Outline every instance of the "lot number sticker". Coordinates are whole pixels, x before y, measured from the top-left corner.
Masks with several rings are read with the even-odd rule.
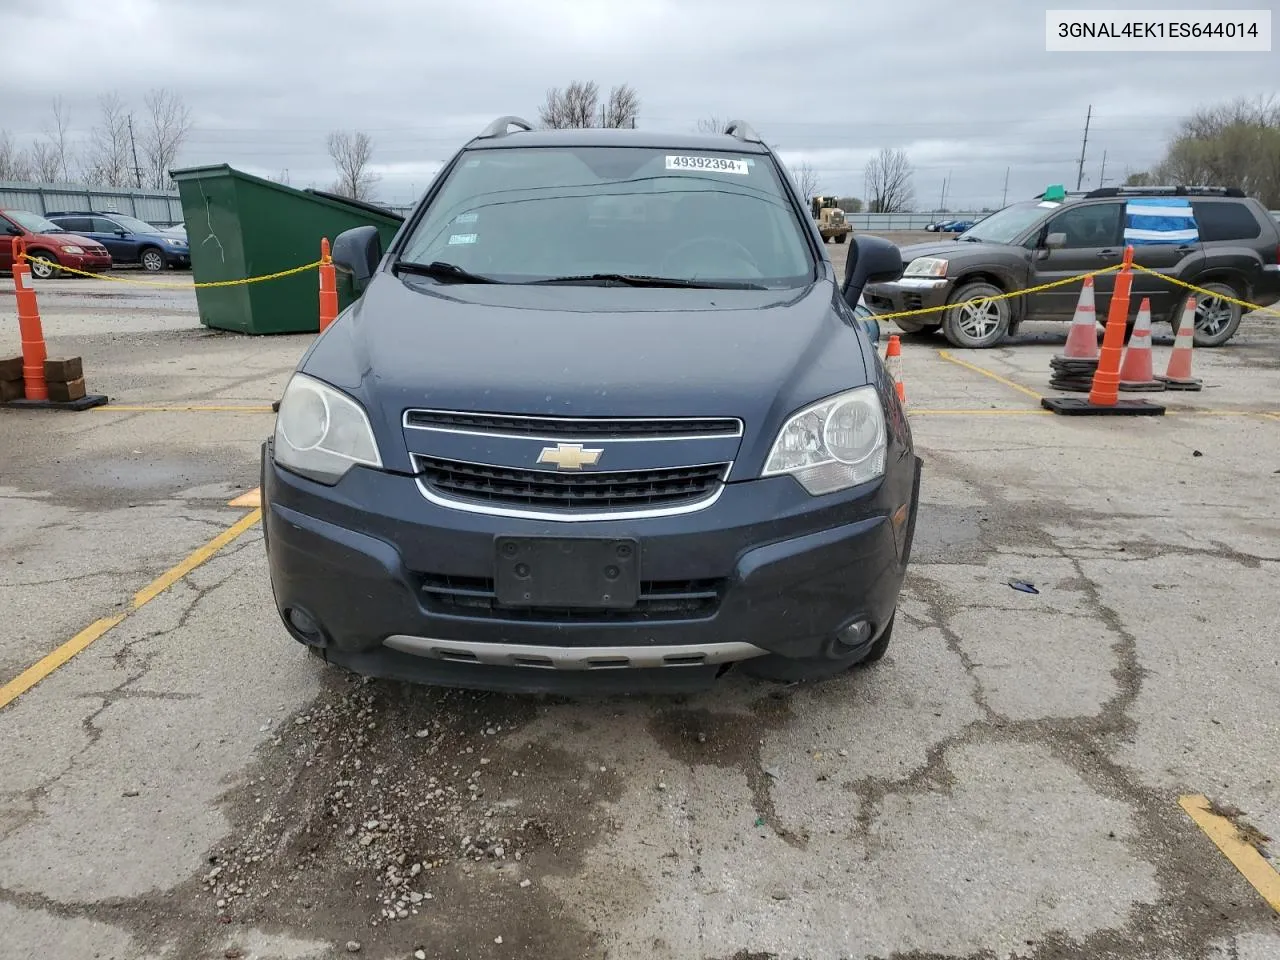
[[[744,160],[703,156],[676,156],[668,155],[665,159],[665,166],[667,170],[683,170],[699,172],[722,173],[746,175],[750,172],[747,164]]]

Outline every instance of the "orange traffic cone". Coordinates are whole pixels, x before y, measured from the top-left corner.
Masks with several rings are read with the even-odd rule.
[[[1164,384],[1153,377],[1150,298],[1143,298],[1136,321],[1120,367],[1118,390],[1128,391],[1157,391],[1165,389]]]
[[[319,269],[319,329],[322,333],[336,318],[338,311],[338,300],[336,286],[336,269],[331,258],[330,245],[327,238],[321,237],[321,263]]]
[[[1085,277],[1080,297],[1077,305],[1064,350],[1062,354],[1065,358],[1095,360],[1099,358],[1099,350],[1094,286],[1092,277]]]
[[[886,368],[894,381],[896,392],[900,402],[905,407],[907,403],[905,388],[902,378],[900,339],[899,335],[891,335],[888,342],[885,359]]]
[[[1169,390],[1180,390],[1197,391],[1202,389],[1202,380],[1192,377],[1192,359],[1194,339],[1194,324],[1196,312],[1195,297],[1188,297],[1182,318],[1176,333],[1175,342],[1166,373],[1155,377]]]

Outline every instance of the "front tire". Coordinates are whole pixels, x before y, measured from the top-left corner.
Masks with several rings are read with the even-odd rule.
[[[773,653],[743,662],[742,668],[745,673],[758,679],[779,682],[814,682],[832,678],[857,667],[869,666],[884,658],[891,641],[896,613],[896,609],[879,636],[866,653],[838,659],[824,657],[804,658],[788,658]]]
[[[28,252],[28,263],[33,278],[43,280],[56,278],[62,275],[62,271],[56,266],[57,261],[55,256],[50,252],[39,250]],[[38,261],[51,261],[52,266]]]
[[[166,264],[163,252],[156,248],[148,248],[141,253],[140,262],[145,271],[154,273],[164,271]]]
[[[949,302],[956,305],[947,311],[942,326],[943,333],[951,344],[959,348],[983,349],[995,346],[1006,336],[1010,326],[1012,311],[1010,300],[986,300],[974,304],[962,305],[965,301],[1000,296],[1005,292],[986,281],[975,281],[963,285],[953,292]]]
[[[1196,312],[1194,322],[1194,347],[1221,347],[1237,333],[1243,316],[1243,307],[1217,297],[1202,296],[1197,298]],[[1243,300],[1242,294],[1229,284],[1222,282],[1210,282],[1202,285],[1204,289],[1226,297]],[[1179,309],[1175,323],[1180,322],[1181,314]]]

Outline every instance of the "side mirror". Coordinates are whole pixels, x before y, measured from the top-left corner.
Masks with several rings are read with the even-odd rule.
[[[1050,233],[1046,236],[1044,244],[1045,248],[1050,249],[1054,249],[1061,248],[1066,246],[1066,234],[1062,232]]]
[[[845,279],[840,292],[851,308],[856,306],[865,286],[869,283],[883,283],[896,281],[901,277],[904,269],[901,252],[896,244],[878,237],[863,235],[849,238],[849,249]]]
[[[358,296],[370,280],[382,257],[381,239],[376,227],[369,225],[350,229],[338,235],[333,242],[331,255],[336,269],[351,285],[353,294]]]
[[[5,234],[9,236],[22,236],[23,232],[20,228],[14,225],[5,223]]]
[[[118,229],[114,231],[115,235],[123,238],[128,236],[128,231],[122,229]]]

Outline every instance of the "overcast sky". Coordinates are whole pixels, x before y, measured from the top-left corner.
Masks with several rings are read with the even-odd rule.
[[[820,171],[822,192],[862,196],[865,160],[882,146],[903,147],[915,166],[916,209],[935,208],[948,173],[947,207],[961,209],[1000,204],[1008,174],[1010,199],[1032,195],[1051,182],[1074,187],[1086,110],[1093,105],[1084,185],[1097,186],[1104,149],[1108,183],[1154,163],[1177,119],[1201,104],[1280,91],[1280,46],[1270,53],[1124,54],[1045,52],[1045,9],[1096,8],[1105,4],[1012,0],[462,0],[449,4],[427,0],[60,0],[55,5],[0,0],[0,47],[4,52],[0,126],[24,145],[49,123],[51,97],[62,94],[80,139],[96,121],[96,94],[113,88],[141,114],[145,91],[163,85],[180,93],[192,111],[194,128],[179,158],[183,165],[224,162],[266,176],[286,170],[294,186],[329,186],[334,174],[323,143],[329,129],[363,129],[373,136],[380,201],[406,203],[417,197],[441,162],[494,117],[511,112],[534,120],[547,88],[580,79],[633,85],[641,98],[640,126],[685,131],[707,115],[745,118],[781,150],[787,163],[806,158]],[[1152,9],[1271,7],[1275,0],[1230,3],[1166,1],[1126,5]]]

